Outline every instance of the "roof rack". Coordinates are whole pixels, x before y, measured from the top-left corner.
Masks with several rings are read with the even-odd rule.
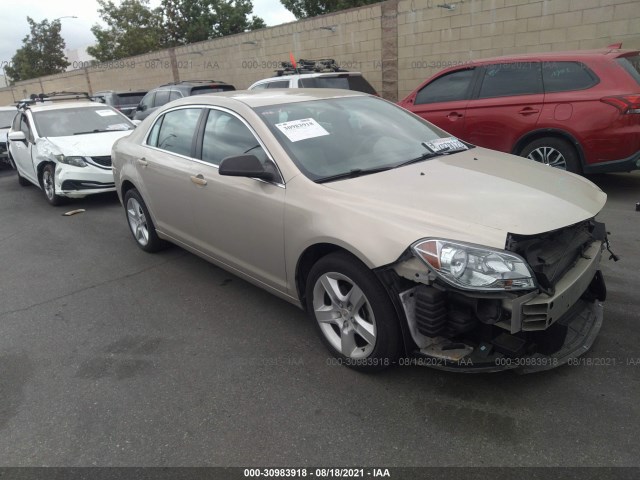
[[[178,85],[186,83],[212,83],[225,84],[227,83],[223,81],[213,80],[208,80],[197,79],[193,80],[184,80],[176,82],[170,82],[162,85],[160,86]]]
[[[31,94],[29,99],[24,99],[20,101],[16,105],[19,110],[37,103],[64,101],[91,100],[92,99],[87,92],[72,92],[62,91],[60,92],[51,92],[46,94],[42,93],[38,94]]]
[[[349,72],[347,70],[340,68],[334,59],[319,59],[315,60],[309,59],[299,59],[295,68],[292,62],[287,61],[281,62],[282,68],[277,70],[276,71],[277,76],[311,73]]]

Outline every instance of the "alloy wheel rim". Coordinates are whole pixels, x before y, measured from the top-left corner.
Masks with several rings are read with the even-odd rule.
[[[527,158],[544,164],[550,166],[566,170],[566,160],[562,153],[556,149],[552,147],[539,147],[530,152]]]
[[[127,202],[127,215],[130,227],[135,239],[140,245],[145,246],[149,243],[149,232],[146,217],[140,203],[134,198],[130,198]]]
[[[320,276],[316,282],[313,291],[313,307],[315,317],[324,336],[334,348],[348,358],[358,359],[367,358],[372,352],[376,344],[377,332],[375,317],[370,303],[364,293],[356,283],[345,275],[337,272],[327,272]]]
[[[43,184],[46,196],[50,199],[53,199],[54,197],[55,192],[53,182],[53,178],[51,174],[47,169],[43,173]]]

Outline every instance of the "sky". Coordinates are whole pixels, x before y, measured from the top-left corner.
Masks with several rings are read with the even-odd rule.
[[[65,16],[75,16],[79,18],[67,18],[61,19],[62,27],[61,33],[66,43],[66,48],[71,50],[84,48],[94,43],[95,39],[89,28],[96,23],[101,23],[97,12],[98,6],[96,0],[60,0],[56,1],[46,0],[20,0],[11,8],[3,8],[0,17],[0,76],[2,67],[8,64],[18,48],[22,47],[22,41],[29,32],[26,16],[30,16],[37,22],[47,19],[51,20]],[[277,25],[295,20],[294,16],[282,6],[279,0],[253,0],[254,9],[253,14],[263,18],[269,26]],[[150,6],[154,7],[159,5],[160,0],[151,0]]]

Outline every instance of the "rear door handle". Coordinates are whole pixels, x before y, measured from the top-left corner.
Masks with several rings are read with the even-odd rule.
[[[140,165],[144,167],[148,166],[148,161],[143,157],[139,159],[138,158],[137,163]]]
[[[452,112],[448,114],[447,118],[448,118],[451,120],[455,120],[463,117],[463,115],[457,112]]]
[[[529,107],[526,107],[519,111],[518,113],[522,115],[529,115],[537,113],[539,113],[539,111],[540,110]]]
[[[197,185],[203,186],[207,185],[207,182],[202,174],[197,174],[199,175],[192,176],[190,177],[191,181]]]

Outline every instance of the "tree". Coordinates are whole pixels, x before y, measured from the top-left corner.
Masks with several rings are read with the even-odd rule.
[[[109,61],[142,54],[163,48],[162,14],[160,8],[152,9],[148,6],[149,0],[123,0],[119,6],[115,4],[110,0],[97,0],[100,7],[98,11],[103,21],[108,25],[106,29],[97,24],[90,28],[97,41],[96,45],[86,48],[89,54],[101,62]]]
[[[165,40],[167,46],[183,45],[247,31],[266,27],[265,23],[260,17],[252,16],[249,20],[248,16],[253,12],[253,6],[251,0],[163,0],[161,6],[163,17]]]
[[[297,19],[299,19],[321,15],[338,11],[344,9],[358,7],[380,2],[383,0],[280,0],[285,8],[292,12]]]
[[[47,19],[37,24],[32,18],[26,17],[30,27],[30,34],[23,39],[23,46],[17,50],[12,59],[11,64],[5,68],[5,73],[10,80],[14,82],[62,72],[70,65],[64,54],[65,43],[60,33],[61,25],[59,18],[50,23]]]

